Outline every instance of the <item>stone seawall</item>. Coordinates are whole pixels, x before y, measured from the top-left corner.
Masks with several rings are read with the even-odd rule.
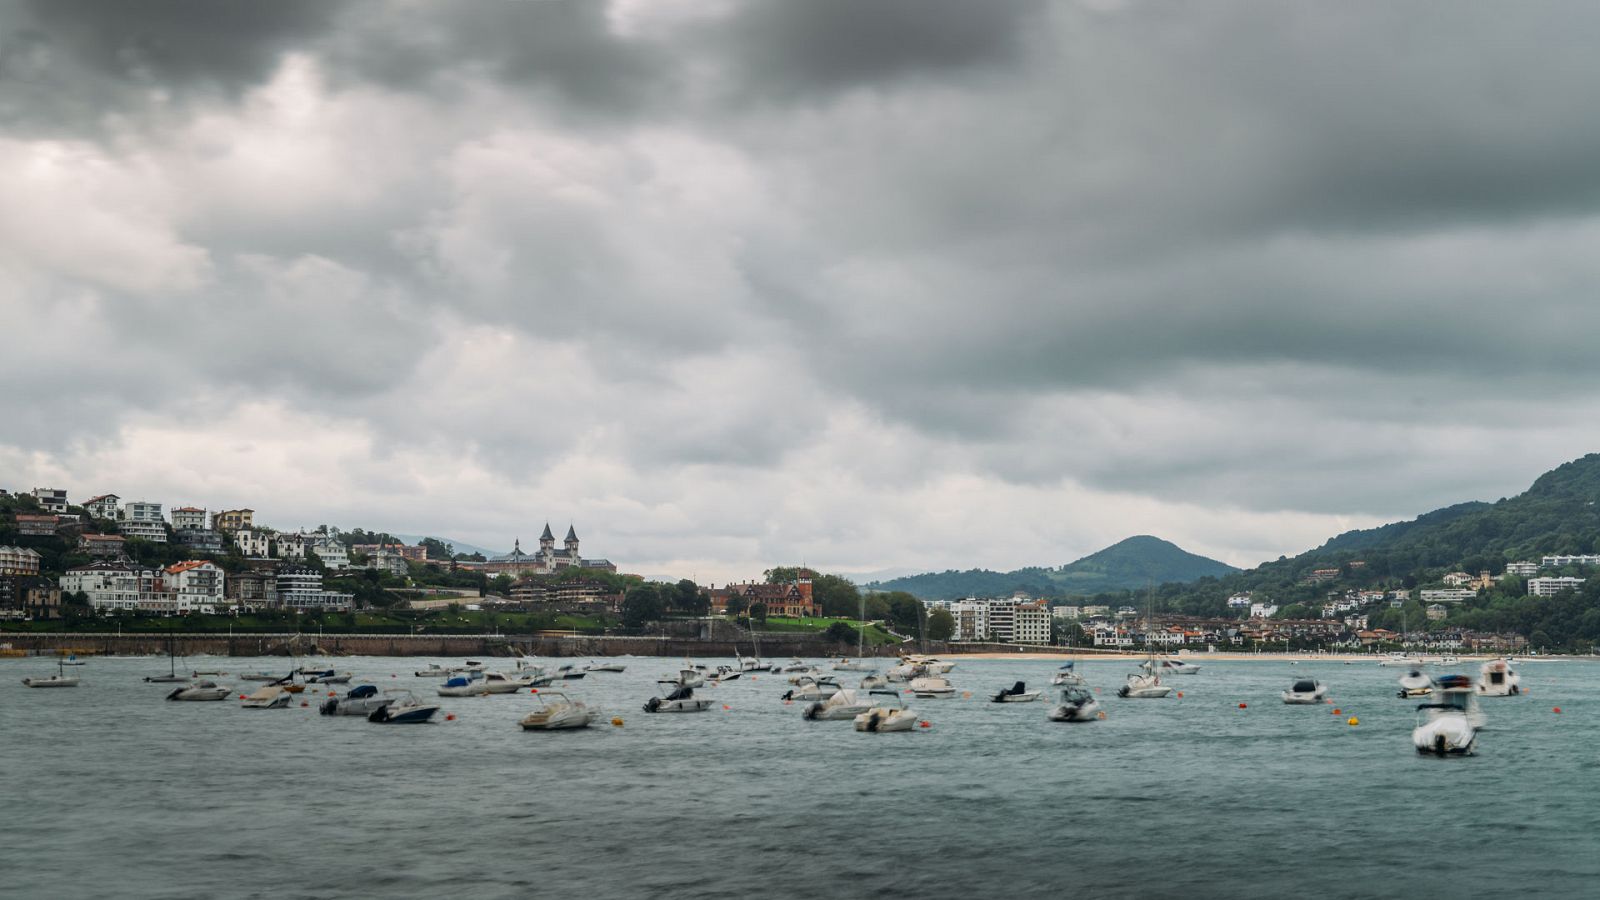
[[[661,656],[735,657],[751,652],[750,641],[673,636],[461,635],[319,634],[314,633],[228,634],[196,633],[158,634],[70,633],[0,633],[0,643],[26,653],[74,653],[83,656],[165,655],[170,644],[178,655],[257,656],[394,656],[483,657],[514,656],[518,652],[542,657]],[[763,657],[816,657],[846,654],[854,656],[855,647],[843,648],[813,635],[770,634],[760,637]],[[879,648],[878,655],[893,657],[895,648]]]

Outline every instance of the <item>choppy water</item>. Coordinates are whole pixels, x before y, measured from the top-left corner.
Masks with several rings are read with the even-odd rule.
[[[166,668],[163,660],[91,660],[80,689],[26,690],[18,679],[50,669],[46,660],[0,659],[0,894],[21,897],[831,897],[886,896],[1436,897],[1600,895],[1600,666],[1569,661],[1523,665],[1528,696],[1482,701],[1489,719],[1475,759],[1419,759],[1408,743],[1414,704],[1392,696],[1400,670],[1336,663],[1208,662],[1197,676],[1175,676],[1185,697],[1138,701],[1113,697],[1128,662],[1082,662],[1109,716],[1082,726],[1046,722],[1047,703],[992,705],[983,696],[1018,679],[1046,688],[1053,662],[962,660],[950,677],[971,699],[911,702],[933,725],[911,734],[856,734],[848,722],[808,722],[779,699],[785,679],[769,674],[703,690],[719,702],[703,715],[646,715],[639,707],[677,660],[633,659],[624,675],[593,674],[567,690],[626,723],[569,733],[524,733],[515,724],[533,700],[526,694],[442,701],[458,720],[430,726],[376,726],[356,717],[320,717],[312,707],[260,712],[221,703],[164,703],[169,686],[139,681]],[[411,676],[430,659],[354,658],[337,661],[360,679],[430,695],[434,682]],[[1338,707],[1285,707],[1276,696],[1294,676],[1321,677]],[[189,665],[238,672],[285,668],[283,660],[188,659]]]

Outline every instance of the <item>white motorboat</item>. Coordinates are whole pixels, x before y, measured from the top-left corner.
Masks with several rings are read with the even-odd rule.
[[[829,677],[819,669],[815,667],[811,667],[799,672],[788,673],[787,682],[792,685],[797,685],[809,680],[814,680],[818,678]]]
[[[415,677],[446,678],[453,674],[453,669],[441,666],[436,663],[431,663],[426,667],[414,672]]]
[[[1411,668],[1420,665],[1420,660],[1407,654],[1392,652],[1379,659],[1378,665],[1382,667],[1398,667]]]
[[[667,685],[678,685],[690,688],[704,687],[705,681],[704,677],[698,670],[691,668],[685,668],[680,670],[676,676],[665,676],[658,680],[658,684]]]
[[[678,685],[664,696],[653,697],[644,704],[643,711],[651,713],[696,712],[708,710],[712,703],[712,700],[694,697],[692,686]]]
[[[80,679],[76,676],[65,676],[62,661],[58,659],[58,674],[41,677],[26,677],[21,680],[26,687],[35,688],[72,687],[80,686]]]
[[[933,657],[914,655],[907,655],[902,658],[904,662],[914,665],[923,667],[929,674],[936,675],[948,674],[957,664],[952,661],[946,661]]]
[[[1398,696],[1403,699],[1408,699],[1428,696],[1433,693],[1434,683],[1433,679],[1417,668],[1412,668],[1408,673],[1400,678]]]
[[[61,665],[66,666],[81,666],[86,665],[84,661],[79,659],[75,654],[70,654],[62,661]]]
[[[504,673],[492,672],[485,672],[483,680],[477,683],[480,687],[480,693],[497,694],[512,694],[533,686],[534,676],[530,675],[515,677]]]
[[[1075,661],[1068,661],[1059,668],[1052,678],[1051,684],[1055,686],[1082,686],[1087,682],[1075,672]]]
[[[889,682],[898,683],[906,683],[913,679],[929,673],[926,667],[916,664],[904,662],[887,670],[886,677]]]
[[[227,699],[232,693],[232,688],[220,686],[212,681],[199,681],[184,687],[174,689],[165,698],[170,701],[219,701]]]
[[[837,692],[825,700],[814,701],[806,706],[802,714],[806,720],[840,720],[851,719],[872,709],[873,705],[868,698],[862,697],[857,691],[845,689]]]
[[[1141,672],[1129,674],[1124,685],[1118,688],[1117,695],[1122,698],[1143,699],[1154,699],[1166,697],[1172,688],[1163,682],[1152,657],[1140,665]]]
[[[324,670],[306,674],[305,679],[307,683],[332,684],[345,684],[350,682],[354,674],[350,672],[338,672],[334,670]]]
[[[262,686],[241,701],[241,707],[247,709],[275,709],[288,707],[292,700],[292,694],[282,686],[273,684]]]
[[[627,665],[613,662],[599,663],[592,662],[584,668],[587,672],[594,673],[623,673]]]
[[[1481,724],[1481,713],[1476,715],[1476,688],[1466,676],[1452,675],[1439,679],[1436,702],[1419,704],[1417,722],[1412,735],[1414,745],[1419,753],[1441,756],[1452,755],[1470,755],[1475,754],[1477,731]]]
[[[913,711],[906,707],[898,692],[894,691],[870,691],[869,698],[882,697],[881,705],[876,705],[854,718],[854,730],[860,732],[903,732],[913,730],[917,723],[917,718]]]
[[[992,696],[991,701],[997,703],[1013,703],[1038,701],[1043,693],[1038,690],[1028,691],[1024,681],[1018,681],[1010,688],[1002,689]]]
[[[1057,704],[1046,714],[1049,721],[1078,723],[1096,720],[1102,715],[1098,702],[1086,686],[1080,685],[1073,685],[1062,690]]]
[[[859,687],[863,690],[874,690],[887,688],[889,682],[887,678],[881,675],[873,674],[869,674],[861,679]]]
[[[794,658],[777,670],[784,673],[808,672],[813,670],[813,666],[797,658]]]
[[[366,717],[379,708],[391,704],[395,698],[390,695],[380,695],[376,686],[369,684],[362,684],[353,688],[342,697],[331,697],[318,707],[321,715],[359,716]]]
[[[464,697],[487,693],[486,685],[481,681],[473,679],[465,675],[454,675],[436,690],[439,697]]]
[[[926,675],[912,680],[909,686],[915,696],[921,699],[948,699],[954,697],[956,692],[954,687],[948,679],[938,675]]]
[[[836,680],[828,676],[813,677],[809,676],[801,676],[795,687],[782,695],[781,699],[787,700],[804,701],[826,700],[843,690]]]
[[[1199,665],[1176,657],[1167,657],[1160,660],[1158,665],[1161,672],[1168,674],[1197,674],[1199,670]]]
[[[1296,705],[1320,704],[1328,694],[1328,687],[1320,681],[1309,679],[1297,679],[1288,690],[1283,691],[1281,696],[1285,704]]]
[[[1480,676],[1477,686],[1477,692],[1482,696],[1490,697],[1509,696],[1520,694],[1520,676],[1505,659],[1493,659],[1480,665]]]
[[[272,673],[260,672],[254,673],[243,673],[238,676],[239,680],[258,682],[276,682],[282,680],[284,676],[278,676]]]
[[[581,668],[571,664],[564,664],[557,669],[554,677],[558,680],[576,680],[584,678],[587,673],[586,668]]]
[[[769,665],[754,657],[741,657],[738,661],[738,667],[742,672],[761,671],[769,671]]]
[[[439,711],[441,707],[437,705],[421,703],[409,690],[400,689],[386,692],[391,696],[391,702],[372,711],[367,718],[369,722],[392,724],[420,724],[429,722]]]
[[[869,666],[858,661],[854,661],[849,658],[841,658],[833,663],[832,668],[834,672],[871,672],[876,671],[875,667]]]
[[[719,665],[714,673],[711,674],[711,679],[719,683],[722,682],[736,680],[742,676],[743,672],[733,667],[724,665]]]
[[[1441,667],[1456,667],[1460,665],[1460,661],[1459,657],[1452,655],[1445,655],[1432,662]]]
[[[598,715],[583,703],[559,691],[542,691],[537,694],[538,707],[526,715],[518,724],[525,730],[554,730],[573,729],[587,727]]]

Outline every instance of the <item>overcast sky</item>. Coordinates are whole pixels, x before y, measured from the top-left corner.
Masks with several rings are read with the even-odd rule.
[[[499,549],[575,523],[585,550],[636,572],[728,580],[794,561],[846,572],[1061,564],[1139,532],[1242,566],[1307,549],[1336,532],[1520,491],[1540,472],[1599,447],[1600,116],[1594,114],[1600,8],[1590,4],[989,2],[922,0],[511,2],[43,2],[0,5],[0,488],[49,487],[216,508],[247,506],[276,528],[332,524],[444,535]]]

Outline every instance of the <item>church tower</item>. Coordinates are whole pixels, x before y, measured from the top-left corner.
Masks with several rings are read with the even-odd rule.
[[[539,541],[541,555],[548,557],[553,553],[555,539],[547,521]]]
[[[575,563],[579,560],[579,540],[572,525],[569,525],[569,529],[564,540],[564,546],[568,557]]]

